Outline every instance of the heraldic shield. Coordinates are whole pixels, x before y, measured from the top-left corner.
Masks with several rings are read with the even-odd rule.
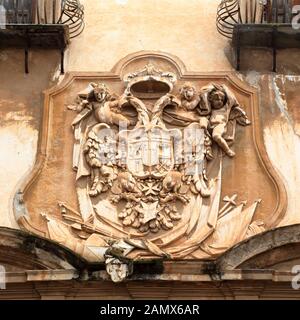
[[[239,242],[276,226],[285,214],[285,190],[281,181],[269,162],[262,142],[255,91],[231,75],[206,75],[186,72],[182,62],[170,56],[159,53],[150,53],[131,56],[121,62],[110,72],[85,76],[70,74],[62,84],[47,93],[43,130],[38,165],[21,191],[26,205],[26,214],[15,213],[21,228],[60,243],[91,262],[106,262],[108,273],[112,274],[118,265],[121,271],[113,276],[114,281],[122,281],[131,271],[127,261],[157,259],[214,259]]]
[[[131,131],[123,131],[119,133],[120,152],[123,156],[122,161],[125,161],[128,171],[134,176],[138,178],[161,178],[166,176],[168,172],[174,168],[175,164],[175,159],[178,159],[180,152],[178,145],[180,143],[181,133],[179,130],[167,130],[159,126],[155,126],[148,130],[144,125]]]

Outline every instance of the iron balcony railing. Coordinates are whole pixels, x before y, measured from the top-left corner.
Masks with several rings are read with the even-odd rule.
[[[222,0],[218,7],[216,22],[219,33],[228,38],[232,38],[233,31],[236,24],[291,24],[293,16],[292,9],[295,4],[300,4],[300,0]]]
[[[84,8],[79,0],[0,0],[0,21],[1,25],[12,25],[29,24],[36,25],[55,24],[68,25],[70,38],[73,38],[81,34],[84,28]]]

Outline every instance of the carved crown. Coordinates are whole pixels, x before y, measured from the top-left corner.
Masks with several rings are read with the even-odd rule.
[[[161,70],[157,68],[151,63],[149,63],[143,68],[135,72],[125,75],[123,80],[127,86],[127,93],[144,94],[160,94],[158,93],[164,94],[172,91],[175,83],[176,83],[177,79],[176,75],[171,72],[166,72]]]

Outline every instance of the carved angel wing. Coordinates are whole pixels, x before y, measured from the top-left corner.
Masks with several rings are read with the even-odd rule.
[[[149,124],[150,120],[148,111],[146,105],[139,99],[135,97],[131,96],[129,96],[128,99],[129,104],[135,108],[138,114],[138,123],[146,126]]]
[[[247,114],[246,113],[241,107],[237,105],[232,108],[229,116],[229,120],[236,120],[238,124],[243,125],[241,126],[246,126],[251,124],[251,122],[248,118]]]
[[[154,106],[153,111],[152,123],[156,125],[159,124],[163,124],[162,116],[163,114],[164,108],[168,106],[169,105],[177,106],[180,105],[180,101],[174,96],[170,94],[166,94],[157,101]]]

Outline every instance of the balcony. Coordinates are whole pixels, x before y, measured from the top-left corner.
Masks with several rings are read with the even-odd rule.
[[[267,48],[272,50],[273,54],[273,66],[272,71],[276,73],[277,65],[277,49],[300,48],[300,31],[293,23],[297,20],[295,6],[300,4],[300,0],[222,0],[218,8],[216,22],[219,33],[232,40],[232,44],[236,51],[236,69],[240,71],[240,53],[242,48]]]
[[[25,52],[25,72],[29,73],[28,58],[28,51],[32,48],[57,49],[61,51],[61,72],[64,73],[64,52],[71,39],[81,34],[84,29],[84,9],[79,0],[0,0],[0,48],[22,48]]]

